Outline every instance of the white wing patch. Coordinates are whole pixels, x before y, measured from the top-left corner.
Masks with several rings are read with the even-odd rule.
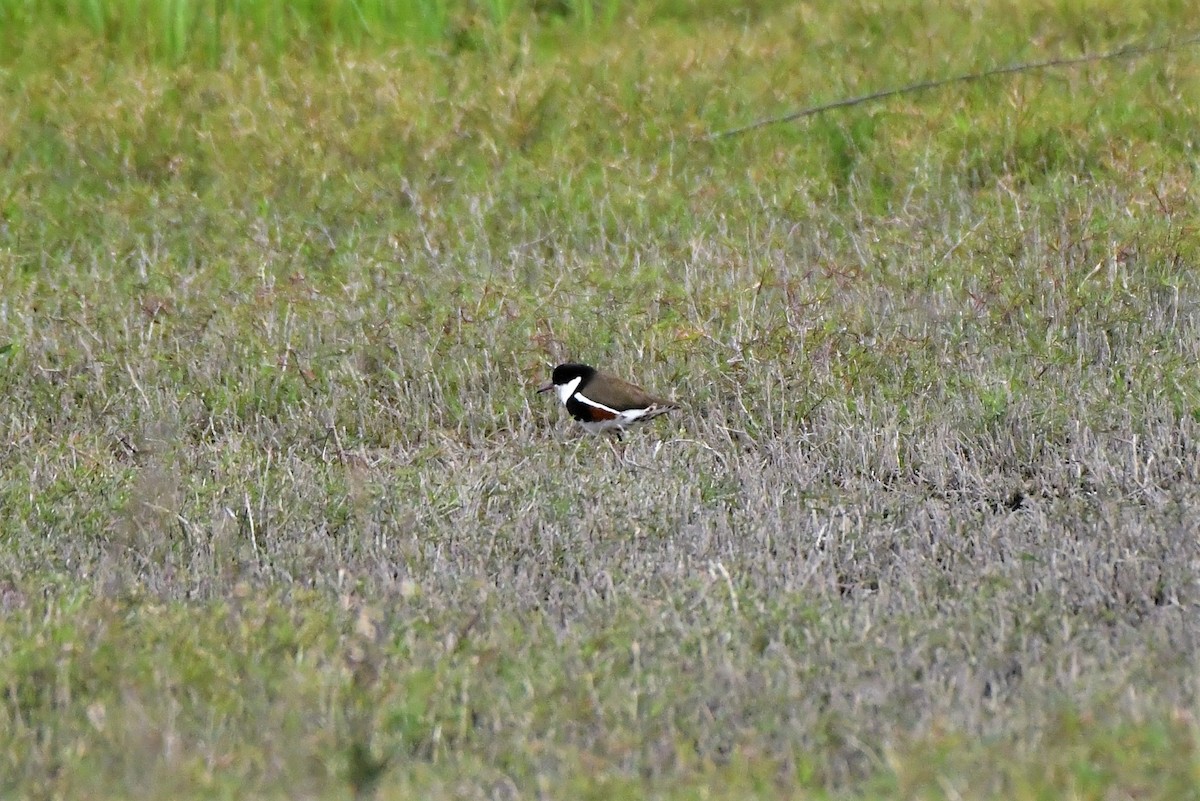
[[[619,416],[630,414],[627,412],[620,412],[610,407],[592,400],[579,392],[576,396],[578,400],[590,406],[610,413]]]
[[[584,427],[594,432],[615,428],[623,428],[655,410],[655,407],[630,409],[621,411],[595,401],[578,392],[575,396],[580,402],[617,416],[613,419],[583,423]]]

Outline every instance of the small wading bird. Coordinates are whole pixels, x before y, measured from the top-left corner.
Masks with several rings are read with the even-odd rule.
[[[570,414],[590,433],[613,431],[619,439],[623,430],[634,423],[646,421],[677,408],[677,404],[651,395],[639,387],[586,365],[575,363],[564,363],[554,368],[551,381],[539,388],[539,394],[555,390],[560,400]]]

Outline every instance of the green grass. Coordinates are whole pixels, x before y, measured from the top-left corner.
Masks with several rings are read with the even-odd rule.
[[[0,795],[5,797],[556,798],[1197,798],[1197,732],[1200,280],[1195,189],[1200,73],[1196,48],[946,88],[709,143],[704,135],[795,108],[928,78],[1190,34],[1191,8],[1183,3],[552,3],[372,4],[0,3]],[[687,411],[628,435],[623,453],[575,432],[562,409],[532,390],[567,358],[595,363],[679,398]]]

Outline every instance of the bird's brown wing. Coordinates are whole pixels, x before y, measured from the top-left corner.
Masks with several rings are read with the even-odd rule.
[[[593,381],[580,392],[591,400],[618,411],[656,407],[664,410],[677,408],[677,404],[652,395],[639,387],[612,375],[603,374],[604,382]]]

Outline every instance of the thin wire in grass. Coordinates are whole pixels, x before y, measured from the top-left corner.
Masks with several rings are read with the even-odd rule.
[[[995,68],[987,71],[925,81],[805,108],[782,115],[760,119],[743,126],[709,134],[704,140],[713,141],[732,137],[770,126],[794,121],[828,111],[855,106],[900,95],[930,90],[958,83],[966,83],[1003,75],[1109,60],[1140,57],[1151,54],[1200,44],[1200,34],[1182,40],[1150,45],[1128,45],[1112,51],[1075,57],[1064,57],[1035,62],[1027,62]]]

